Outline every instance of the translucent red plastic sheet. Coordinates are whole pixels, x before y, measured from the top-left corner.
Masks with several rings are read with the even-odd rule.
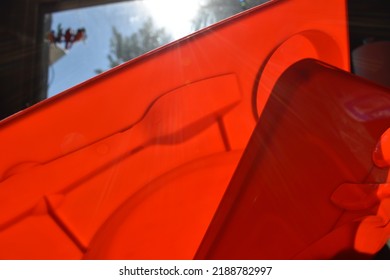
[[[274,86],[287,68],[301,59],[315,58],[345,70],[349,67],[345,2],[337,0],[279,0],[263,5],[136,59],[14,116],[0,123],[0,259],[192,259],[196,254],[258,120],[263,118],[263,110]],[[319,238],[330,226],[328,221],[318,233],[306,223],[307,234],[314,233]],[[323,121],[330,127],[341,120],[323,117]],[[303,219],[311,213],[297,211],[298,219]],[[291,166],[294,171],[301,159],[299,155]],[[354,127],[350,127],[345,133],[346,138]],[[330,200],[330,189],[326,189],[326,195]],[[363,166],[370,165],[364,157]],[[344,173],[345,167],[342,163],[339,167]],[[306,80],[301,80],[304,89]],[[310,128],[318,124],[310,123]]]
[[[211,225],[196,258],[229,259],[297,259],[370,258],[384,246],[390,237],[390,207],[388,146],[390,119],[390,94],[389,90],[315,60],[304,60],[287,69],[277,83],[266,105]]]

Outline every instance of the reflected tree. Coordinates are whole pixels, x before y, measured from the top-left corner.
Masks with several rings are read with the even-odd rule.
[[[151,18],[148,18],[143,24],[139,30],[129,36],[125,36],[118,31],[115,27],[112,27],[112,35],[110,41],[110,52],[107,57],[109,61],[109,67],[112,68],[125,62],[141,55],[160,46],[170,42],[174,39],[162,28],[156,28]],[[99,74],[99,73],[104,72],[100,68],[94,71]]]
[[[194,30],[198,30],[219,21],[245,10],[266,2],[271,0],[205,0],[201,2],[197,17],[195,18],[193,26]]]
[[[139,30],[129,36],[125,36],[118,31],[115,27],[112,27],[112,36],[110,40],[110,53],[108,54],[109,66],[111,68],[141,55],[173,40],[173,38],[162,28],[158,28],[154,25],[153,21],[150,17],[143,24]],[[193,22],[193,31],[198,30],[242,11],[271,0],[202,0],[197,15]],[[99,73],[104,72],[100,68],[94,71],[99,74]]]

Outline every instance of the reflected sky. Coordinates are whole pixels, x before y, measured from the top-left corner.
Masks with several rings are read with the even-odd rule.
[[[49,66],[48,89],[48,98],[84,81],[96,75],[96,70],[108,70],[110,67],[107,57],[110,52],[110,40],[112,36],[112,28],[114,27],[124,36],[129,36],[138,31],[145,21],[152,18],[156,27],[163,28],[168,32],[173,40],[180,38],[189,34],[193,31],[193,20],[196,15],[200,0],[167,0],[163,1],[155,0],[147,0],[145,1],[135,1],[123,2],[53,13],[52,18],[51,30],[57,31],[59,23],[64,31],[68,28],[75,30],[82,27],[86,28],[87,38],[84,42],[76,43],[56,62]],[[65,48],[60,43],[56,47]]]
[[[60,24],[64,32],[69,28],[75,30],[85,27],[87,36],[86,41],[74,43],[71,48],[65,51],[63,56],[48,67],[48,98],[91,78],[99,72],[108,70],[111,66],[108,57],[112,52],[113,28],[126,40],[143,28],[148,20],[152,19],[154,28],[162,28],[169,38],[163,41],[164,44],[185,36],[204,26],[195,23],[199,19],[201,8],[210,2],[218,3],[218,11],[223,11],[222,7],[226,5],[230,10],[221,17],[203,20],[208,25],[219,19],[241,11],[240,0],[169,0],[141,0],[137,1],[129,1],[58,12],[51,14],[51,25],[50,29],[56,32]],[[56,51],[62,51],[64,44],[58,42]],[[267,2],[259,0],[248,1],[248,3]],[[48,47],[54,48],[53,44]],[[144,52],[150,50],[146,48]]]

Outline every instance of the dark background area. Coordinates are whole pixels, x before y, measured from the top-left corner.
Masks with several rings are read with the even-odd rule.
[[[0,119],[3,119],[46,98],[47,86],[47,64],[45,60],[43,41],[44,37],[44,14],[47,13],[122,1],[114,0],[1,0],[0,5]],[[348,0],[350,43],[351,51],[362,44],[364,40],[390,40],[390,0]]]

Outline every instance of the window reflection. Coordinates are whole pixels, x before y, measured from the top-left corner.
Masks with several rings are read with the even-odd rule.
[[[45,15],[45,50],[48,54],[47,60],[48,70],[48,97],[52,96],[122,63],[141,55],[158,47],[185,36],[193,32],[244,10],[263,3],[268,0],[142,0],[137,1],[128,1],[57,12]]]

